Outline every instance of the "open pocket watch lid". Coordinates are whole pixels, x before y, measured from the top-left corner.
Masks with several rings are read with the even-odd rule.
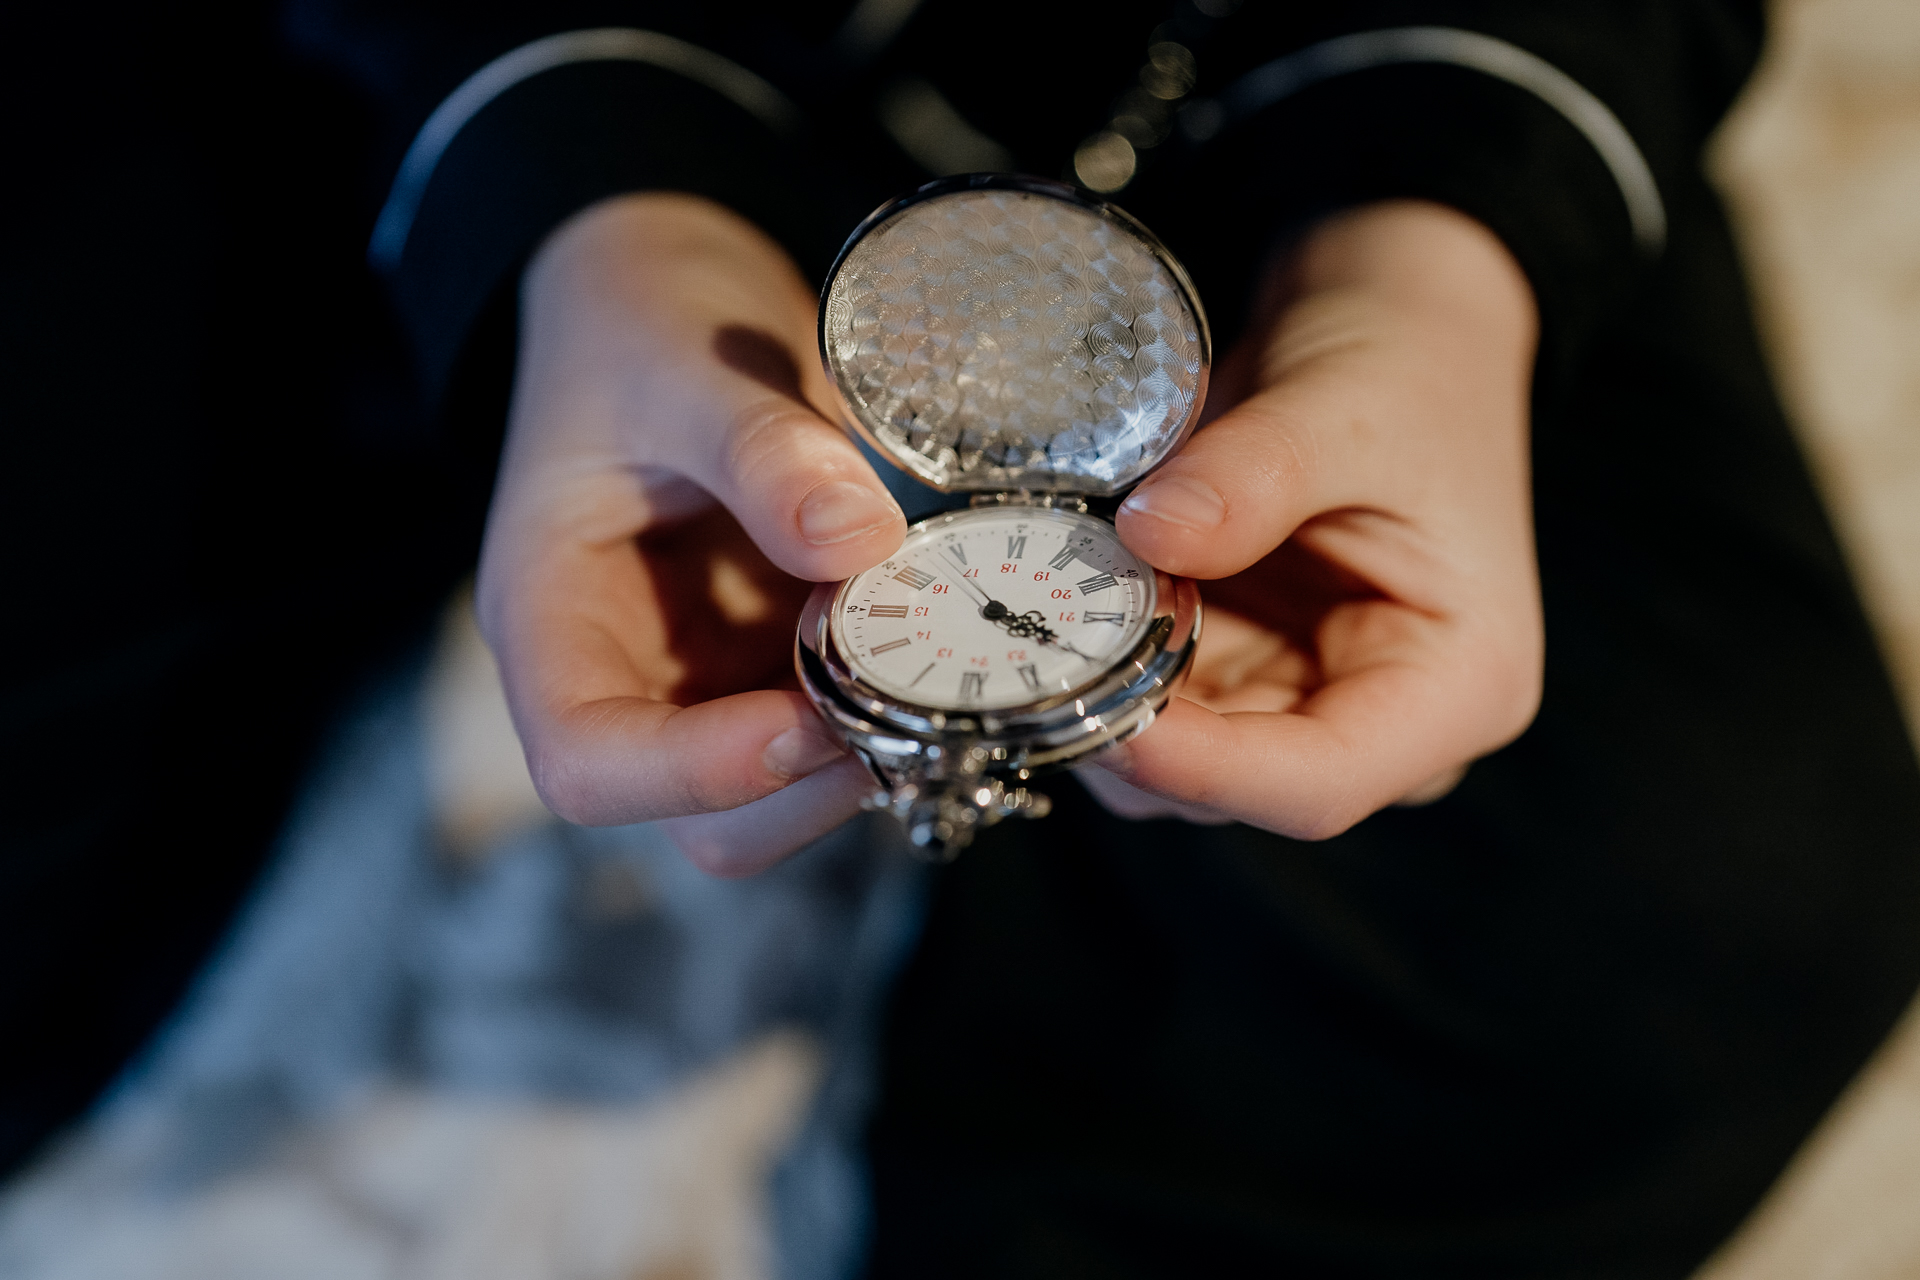
[[[1147,230],[1125,213],[1063,184],[1003,175],[966,175],[929,184],[873,213],[851,236],[829,274],[819,313],[822,356],[850,421],[881,453],[940,492],[1029,490],[1098,496],[1122,492],[1172,453],[1192,428],[1204,400],[1210,360],[1209,329],[1194,289],[1178,262]]]

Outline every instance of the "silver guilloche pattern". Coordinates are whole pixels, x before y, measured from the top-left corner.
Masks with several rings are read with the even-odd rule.
[[[1122,223],[1065,200],[1021,191],[973,190],[940,195],[908,207],[873,228],[847,252],[827,290],[823,331],[827,362],[852,413],[882,448],[911,470],[944,489],[1025,489],[1105,493],[1125,487],[1152,467],[1179,440],[1203,383],[1199,323],[1177,279],[1151,248]]]

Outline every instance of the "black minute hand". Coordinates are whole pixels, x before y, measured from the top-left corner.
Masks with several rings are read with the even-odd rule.
[[[1032,610],[1017,616],[1004,606],[996,603],[982,610],[982,615],[1002,626],[1017,638],[1035,639],[1043,643],[1057,643],[1057,634],[1044,624],[1044,616],[1040,611]]]

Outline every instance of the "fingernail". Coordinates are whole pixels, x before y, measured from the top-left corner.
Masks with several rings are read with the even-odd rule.
[[[842,480],[823,483],[810,492],[800,505],[797,516],[799,529],[805,540],[814,545],[828,545],[855,538],[887,524],[899,516],[898,508],[888,499],[857,483]]]
[[[1166,476],[1139,488],[1123,503],[1122,509],[1141,515],[1151,516],[1175,525],[1199,532],[1211,531],[1223,521],[1226,513],[1226,503],[1212,487],[1199,480],[1184,476]]]
[[[847,750],[841,743],[806,728],[796,727],[783,732],[770,741],[763,755],[763,763],[770,772],[785,778],[797,778],[808,775],[845,755]]]

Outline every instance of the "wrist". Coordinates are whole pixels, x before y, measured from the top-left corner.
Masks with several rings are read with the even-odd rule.
[[[1263,346],[1261,383],[1273,382],[1319,356],[1356,344],[1405,338],[1457,362],[1455,368],[1523,378],[1529,375],[1538,331],[1537,307],[1529,281],[1506,246],[1484,224],[1447,206],[1421,201],[1389,201],[1348,209],[1317,224],[1273,267],[1259,309],[1272,334]]]

